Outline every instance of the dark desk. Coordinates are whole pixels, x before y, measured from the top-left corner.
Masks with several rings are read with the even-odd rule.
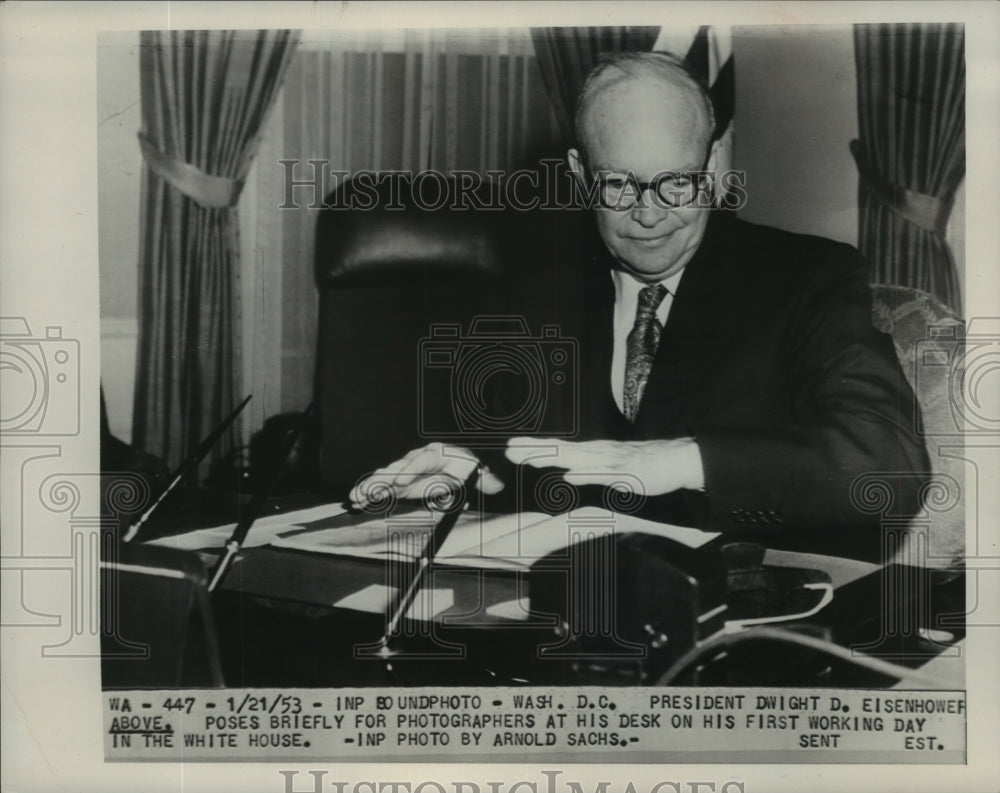
[[[385,616],[337,606],[341,600],[367,587],[393,583],[385,564],[372,560],[313,554],[265,546],[242,551],[223,585],[212,599],[227,686],[502,685],[656,684],[657,676],[636,675],[636,663],[619,664],[617,670],[584,673],[578,660],[547,656],[539,649],[553,644],[556,619],[551,615],[518,615],[515,603],[530,601],[530,575],[526,572],[438,568],[433,573],[431,589],[451,590],[455,602],[431,621],[405,620],[394,645],[402,653],[389,666],[371,651],[385,628]],[[866,653],[915,670],[964,639],[964,573],[931,571],[896,565],[881,567],[847,560],[777,551],[764,556],[767,567],[801,567],[824,570],[835,585],[833,601],[810,619],[778,625],[845,647],[863,648]],[[679,684],[722,685],[889,687],[897,679],[806,648],[749,638],[675,681]],[[705,547],[705,553],[718,549],[722,538]],[[964,676],[951,674],[951,687]]]
[[[540,585],[530,571],[458,569],[443,565],[433,570],[430,589],[452,592],[453,602],[432,620],[404,620],[392,647],[403,654],[389,665],[370,651],[385,631],[385,616],[344,607],[340,601],[369,587],[395,584],[406,573],[383,562],[265,546],[243,549],[221,587],[203,601],[207,622],[214,623],[206,646],[217,645],[226,686],[507,685],[655,685],[672,657],[718,633],[726,616],[714,613],[712,596],[732,609],[732,575],[718,559],[727,538],[719,536],[681,565],[681,554],[639,546],[630,557],[620,556],[613,573],[628,594],[617,597],[614,631],[622,624],[624,652],[614,643],[609,654],[607,636],[596,654],[613,656],[596,662],[551,651],[560,644],[558,608],[525,613],[524,604],[534,610]],[[814,616],[778,626],[916,670],[964,639],[965,583],[963,571],[931,571],[896,565],[882,567],[847,559],[771,550],[763,556],[764,569],[822,571],[834,585],[833,601]],[[752,628],[741,643],[710,654],[673,682],[680,685],[719,685],[889,687],[898,679],[812,649],[753,638]],[[177,631],[182,616],[172,612],[197,602],[201,564],[211,566],[216,552],[173,552],[176,560],[166,563],[187,576],[187,590],[170,590],[168,578],[133,581],[129,594],[109,590],[132,614],[136,631],[160,639],[161,625]],[[715,579],[702,593],[702,607],[715,621],[702,622],[683,611],[687,598],[664,595],[664,575],[677,572],[669,565],[647,567],[649,558],[688,568],[687,578]],[[654,646],[653,625],[672,609],[670,657],[657,650],[638,660],[629,654],[637,641]],[[267,506],[270,516],[316,504],[295,499]],[[105,687],[128,687],[112,663],[105,663]],[[182,687],[192,682],[184,675],[168,674],[154,681],[155,686]],[[962,660],[954,662],[947,686],[961,687]],[[789,601],[780,614],[806,610]],[[208,686],[219,678],[210,674],[194,683]],[[104,614],[105,631],[118,618]],[[116,649],[112,635],[104,646]],[[117,669],[137,669],[123,662]],[[600,638],[601,624],[591,631]]]

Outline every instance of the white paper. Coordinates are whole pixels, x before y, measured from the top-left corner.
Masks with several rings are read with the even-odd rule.
[[[373,584],[350,594],[333,604],[335,607],[376,614],[384,613],[392,597],[397,592],[396,588]],[[452,607],[454,603],[454,592],[450,589],[421,589],[406,613],[407,618],[415,620],[428,621]]]
[[[588,539],[618,533],[641,533],[668,538],[691,548],[699,548],[719,534],[645,520],[588,506],[572,512],[554,516],[538,513],[522,513],[502,515],[483,515],[471,512],[462,515],[439,550],[436,558],[457,566],[522,569],[550,553]],[[428,512],[426,519],[409,515],[396,519],[366,519],[350,527],[328,528],[282,537],[279,532],[270,542],[275,546],[357,557],[383,559],[390,555],[417,556],[432,527],[434,519]]]
[[[283,533],[293,530],[304,523],[338,516],[346,511],[340,503],[329,503],[320,506],[284,513],[260,517],[254,522],[242,547],[251,548],[268,544]],[[197,550],[209,548],[221,548],[227,542],[236,526],[235,522],[216,527],[212,527],[183,534],[160,538],[148,543],[185,550]]]

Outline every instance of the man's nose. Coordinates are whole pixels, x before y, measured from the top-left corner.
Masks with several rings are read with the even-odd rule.
[[[669,208],[662,205],[662,201],[657,201],[657,196],[651,188],[644,191],[631,211],[631,219],[647,228],[651,228],[655,226],[669,215]]]

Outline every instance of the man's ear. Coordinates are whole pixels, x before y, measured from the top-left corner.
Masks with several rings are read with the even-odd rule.
[[[722,140],[720,137],[714,141],[711,145],[707,162],[706,169],[714,174],[717,169],[719,159]]]
[[[566,157],[569,168],[580,184],[585,185],[586,179],[582,156],[576,148],[570,148],[567,153]]]
[[[719,187],[722,175],[718,171],[718,167],[720,160],[722,140],[717,138],[711,145],[705,168],[709,175],[709,193],[714,204],[719,196]]]

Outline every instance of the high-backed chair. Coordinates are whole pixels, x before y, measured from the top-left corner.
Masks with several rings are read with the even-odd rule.
[[[423,185],[423,195],[442,208],[426,210],[411,194],[410,183],[380,185],[375,199],[350,181],[326,199],[328,209],[322,210],[317,224],[315,274],[320,300],[315,392],[323,435],[320,467],[323,489],[332,494],[344,495],[357,479],[425,442],[425,428],[448,421],[446,401],[421,393],[422,344],[441,326],[457,327],[456,345],[474,316],[502,311],[498,296],[507,271],[504,235],[505,218],[500,214],[455,208],[459,202],[453,181],[438,180],[437,185]],[[442,202],[435,187],[447,190]]]
[[[934,296],[912,288],[890,285],[872,285],[873,325],[892,337],[901,366],[917,398],[921,415],[913,418],[918,432],[926,441],[934,480],[925,500],[924,510],[910,523],[910,547],[900,549],[896,556],[901,561],[918,562],[926,566],[945,567],[961,563],[965,547],[965,465],[955,450],[962,445],[962,420],[956,413],[960,396],[956,389],[963,376],[964,324],[961,318]]]

